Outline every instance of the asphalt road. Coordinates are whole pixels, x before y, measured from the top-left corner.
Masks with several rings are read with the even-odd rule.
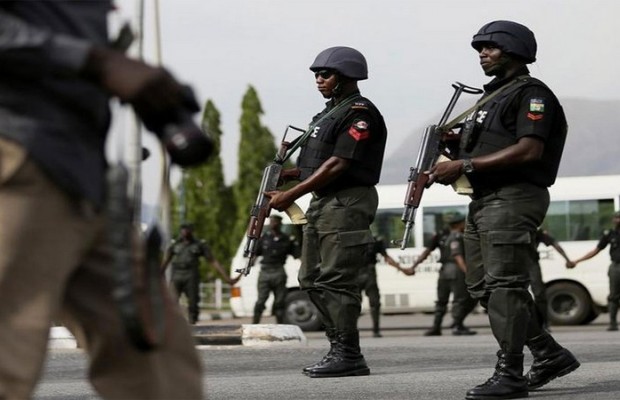
[[[433,316],[417,314],[383,317],[383,338],[371,338],[369,316],[362,316],[360,323],[362,348],[371,370],[371,376],[346,378],[312,379],[301,374],[301,367],[321,358],[327,349],[327,343],[321,332],[306,332],[306,345],[277,345],[256,347],[240,346],[200,346],[199,350],[205,366],[204,380],[207,397],[212,400],[347,399],[420,399],[431,400],[462,399],[469,388],[485,381],[492,373],[497,345],[491,334],[485,315],[472,315],[466,322],[479,332],[473,336],[452,336],[447,329],[441,337],[424,337],[423,333]],[[549,400],[580,399],[620,399],[620,381],[617,374],[620,369],[620,332],[605,332],[607,314],[602,316],[591,325],[572,327],[552,327],[555,338],[578,357],[583,365],[570,375],[557,379],[541,389],[530,393],[530,397]],[[98,399],[85,379],[85,360],[80,350],[51,350],[44,375],[35,395],[35,399]],[[209,322],[225,324],[249,322],[243,320]],[[531,356],[526,354],[526,370],[531,362]]]

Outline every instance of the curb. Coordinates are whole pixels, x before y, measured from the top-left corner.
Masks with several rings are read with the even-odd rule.
[[[78,347],[77,342],[75,338],[68,329],[62,326],[55,326],[50,329],[48,341],[48,348],[65,349],[70,348],[74,349]]]
[[[230,345],[259,346],[305,345],[307,345],[307,339],[299,327],[295,325],[273,324],[240,324],[238,325],[202,325],[192,326],[192,335],[197,345],[224,346]],[[74,337],[66,327],[51,327],[48,343],[48,348],[61,349],[73,349],[78,348],[77,343]]]
[[[299,327],[295,325],[273,324],[240,324],[242,325],[198,326],[194,326],[194,338],[199,345],[242,345],[246,346],[301,345],[307,345],[307,339]]]
[[[221,312],[207,312],[209,313],[202,312],[199,317],[199,321],[221,320],[228,319],[232,319],[234,318],[234,314],[230,311],[225,311]]]

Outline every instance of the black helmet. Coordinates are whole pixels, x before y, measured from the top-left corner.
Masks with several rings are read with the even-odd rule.
[[[447,219],[447,223],[451,225],[460,223],[461,222],[465,221],[465,216],[462,214],[458,212],[456,212],[448,215],[446,219]]]
[[[310,67],[310,70],[314,72],[324,69],[332,69],[337,71],[342,75],[349,78],[357,80],[364,80],[368,78],[368,71],[366,59],[360,52],[355,49],[348,47],[339,46],[326,49],[319,53]]]
[[[499,20],[488,23],[481,28],[477,34],[473,36],[471,46],[480,52],[483,43],[493,42],[505,53],[517,56],[523,59],[528,63],[536,61],[537,44],[533,32],[523,25],[512,21]]]

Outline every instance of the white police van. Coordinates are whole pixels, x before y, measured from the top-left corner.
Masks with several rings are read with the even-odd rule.
[[[551,202],[543,227],[558,240],[571,259],[576,259],[595,247],[601,232],[610,227],[613,212],[620,209],[620,175],[573,177],[559,178],[550,189]],[[540,245],[542,277],[547,287],[550,320],[552,324],[572,325],[589,323],[606,309],[609,284],[607,271],[610,261],[607,250],[570,270],[565,268],[565,261],[553,248]],[[404,224],[401,219],[407,184],[378,186],[379,204],[377,215],[372,227],[374,233],[382,236],[389,246],[388,253],[404,267],[410,266],[420,253],[433,233],[442,228],[442,218],[445,213],[457,211],[466,214],[469,198],[455,193],[450,186],[435,184],[425,191],[416,219],[409,247],[402,251],[399,246],[388,244],[392,240],[403,238]],[[377,265],[377,277],[381,296],[382,314],[397,313],[429,312],[434,309],[439,265],[439,252],[435,251],[417,268],[415,276],[406,276],[384,262],[381,258]],[[317,311],[298,285],[297,277],[300,261],[289,256],[285,266],[288,277],[288,291],[285,320],[289,323],[298,325],[304,330],[317,330],[322,325]],[[248,276],[243,277],[232,291],[231,306],[234,315],[240,317],[251,316],[257,295],[257,281],[260,265],[258,261]],[[232,262],[231,275],[236,276],[235,270],[243,268],[247,262],[243,257],[244,237]],[[285,229],[290,233],[300,235],[300,229],[289,224],[284,216]],[[305,211],[310,198],[306,196],[297,202]],[[267,303],[266,314],[270,313],[272,296]],[[369,307],[364,296],[363,311]]]

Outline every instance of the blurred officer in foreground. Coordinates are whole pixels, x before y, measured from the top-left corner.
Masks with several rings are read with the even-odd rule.
[[[537,250],[535,256],[537,262],[531,266],[530,275],[531,282],[530,283],[539,320],[544,328],[548,330],[549,323],[548,318],[548,304],[546,294],[546,288],[542,276],[542,272],[540,264],[540,255]],[[541,228],[536,230],[535,243],[537,249],[541,242],[547,246],[552,246],[566,261],[566,267],[571,268],[574,266],[572,261],[568,257],[564,250],[556,239],[545,230]]]
[[[401,272],[400,264],[388,255],[385,243],[380,237],[374,237],[374,241],[368,244],[368,261],[365,268],[362,268],[359,273],[359,282],[360,290],[364,292],[368,298],[373,328],[373,337],[382,337],[380,330],[380,293],[377,281],[376,265],[377,263],[377,255],[381,255],[384,259],[386,263],[396,268]]]
[[[201,367],[188,326],[179,310],[163,289],[161,311],[167,328],[160,344],[150,351],[139,350],[130,340],[113,296],[116,285],[112,255],[115,250],[108,245],[108,221],[104,205],[106,163],[104,146],[110,122],[109,97],[115,96],[131,105],[145,124],[165,141],[165,126],[179,122],[178,113],[189,115],[199,109],[195,100],[167,71],[129,58],[109,46],[107,34],[107,13],[113,8],[110,1],[65,2],[61,1],[0,1],[0,161],[0,321],[0,399],[29,399],[43,366],[51,320],[61,320],[83,343],[90,365],[88,376],[95,390],[103,398],[202,399]],[[134,263],[143,263],[143,251],[133,253]],[[193,143],[187,143],[187,150],[193,150]]]
[[[435,165],[430,171],[431,179],[446,184],[454,182],[464,173],[469,179],[474,190],[469,208],[465,233],[465,252],[467,267],[467,284],[471,295],[487,308],[492,331],[500,347],[495,372],[489,380],[467,392],[466,399],[507,399],[527,397],[528,392],[576,369],[580,364],[568,350],[559,345],[541,325],[528,287],[530,282],[529,271],[536,262],[535,234],[545,215],[549,204],[548,187],[555,182],[567,132],[567,125],[563,110],[555,95],[545,84],[529,75],[528,64],[536,60],[536,41],[534,35],[526,26],[510,21],[493,21],[483,26],[474,36],[471,44],[478,53],[480,65],[487,76],[495,78],[484,86],[487,101],[466,118],[461,134],[458,159]],[[523,376],[523,345],[530,347],[534,361],[529,372]]]
[[[289,179],[299,179],[300,183],[287,190],[267,193],[271,198],[270,207],[283,211],[298,198],[308,193],[313,195],[306,215],[308,222],[304,229],[301,266],[298,277],[302,289],[307,291],[310,298],[321,314],[331,348],[324,359],[302,370],[312,378],[344,376],[368,375],[370,371],[360,350],[357,322],[362,307],[358,281],[358,271],[366,265],[367,247],[374,240],[370,228],[378,206],[378,196],[375,187],[379,180],[387,134],[387,130],[382,116],[374,104],[360,94],[357,82],[368,78],[367,61],[359,51],[348,47],[333,47],[320,52],[310,67],[314,75],[318,90],[327,101],[325,109],[314,117],[306,133],[296,169],[285,171]]]
[[[287,290],[287,276],[284,267],[288,254],[298,259],[299,255],[298,246],[295,240],[281,230],[282,222],[282,217],[273,214],[270,218],[269,227],[261,237],[258,242],[256,255],[261,257],[261,267],[258,282],[258,296],[254,307],[253,324],[258,324],[265,309],[265,304],[270,295],[273,291],[274,298],[272,310],[278,324],[284,323],[285,305]]]
[[[188,318],[191,325],[196,324],[200,311],[199,307],[200,295],[200,258],[203,257],[214,266],[226,282],[233,286],[238,281],[240,276],[234,279],[230,279],[229,275],[213,255],[205,241],[195,237],[193,233],[194,229],[192,224],[186,223],[181,225],[179,238],[172,241],[166,252],[162,265],[162,274],[164,274],[169,264],[172,264],[171,285],[178,300],[183,293],[186,296],[188,305]]]
[[[575,260],[572,266],[567,263],[568,268],[575,267],[578,263],[592,258],[609,245],[610,249],[611,264],[608,271],[610,290],[608,298],[609,306],[609,313],[610,323],[607,331],[618,331],[617,315],[620,302],[620,211],[613,213],[613,227],[603,232],[596,247],[582,257]]]
[[[459,213],[455,213],[447,217],[449,229],[434,235],[429,245],[416,260],[410,268],[403,271],[408,275],[414,275],[416,267],[427,258],[434,249],[440,248],[440,260],[441,266],[437,286],[437,298],[433,326],[423,334],[427,336],[438,336],[442,334],[441,327],[443,319],[447,311],[450,294],[453,294],[452,311],[453,322],[451,326],[453,335],[472,335],[477,333],[464,326],[464,320],[475,307],[478,302],[469,295],[465,281],[466,268],[464,251],[463,234],[465,223],[465,216]]]

